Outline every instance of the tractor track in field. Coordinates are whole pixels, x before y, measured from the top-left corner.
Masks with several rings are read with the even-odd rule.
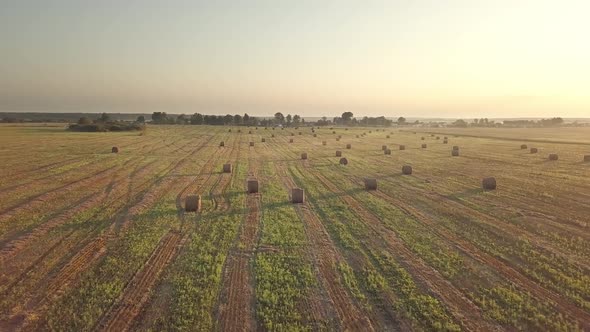
[[[174,258],[184,243],[188,238],[188,233],[183,234],[172,231],[163,236],[155,250],[140,270],[138,270],[125,287],[120,298],[104,315],[95,330],[100,331],[112,331],[116,332],[127,331],[150,298],[150,291],[155,287],[159,277],[165,268]]]
[[[185,221],[185,213],[183,203],[188,194],[197,192],[197,189],[201,189],[212,178],[214,174],[219,174],[214,171],[215,162],[229,151],[224,147],[220,152],[212,153],[205,163],[200,169],[198,174],[183,187],[178,193],[175,200],[178,216],[181,223],[181,229],[184,229]],[[232,148],[232,152],[236,145],[235,142]],[[218,151],[222,148],[218,148]],[[200,196],[203,196],[202,192]]]
[[[26,177],[32,173],[39,172],[44,172],[48,171],[52,169],[74,164],[80,160],[79,156],[71,158],[64,160],[62,160],[30,169],[12,174],[10,176],[11,181],[19,180],[20,179]],[[124,148],[133,145],[141,143],[142,142],[135,142],[122,146],[121,145],[118,147]],[[0,193],[3,193],[7,188],[0,189]]]
[[[128,203],[132,199],[131,194],[131,190],[132,180],[137,177],[142,179],[151,168],[159,160],[154,160],[136,168],[133,172],[122,176],[118,174],[126,169],[120,168],[102,192],[92,194],[76,204],[76,207],[65,211],[49,219],[28,232],[19,236],[18,237],[3,244],[0,250],[0,263],[16,255],[18,251],[30,244],[33,240],[37,239],[46,234],[51,230],[65,223],[79,213],[94,207],[96,205],[104,202],[114,191],[115,187],[120,187],[127,186],[128,191],[126,195]],[[143,158],[136,163],[139,164],[146,158]],[[144,181],[145,184],[150,181]]]
[[[261,214],[261,193],[248,194],[246,198],[246,205],[248,212],[244,219],[235,242],[230,250],[223,268],[221,288],[218,301],[216,319],[218,323],[218,328],[222,331],[253,331],[258,329],[255,316],[255,309],[256,303],[253,273],[250,263],[257,244]],[[258,167],[251,157],[251,152],[248,156],[249,165],[248,176],[256,176]]]
[[[297,206],[295,210],[304,223],[306,236],[309,240],[313,248],[312,253],[317,268],[321,277],[320,281],[330,298],[339,318],[340,329],[347,330],[357,330],[372,331],[374,329],[370,320],[358,307],[355,302],[351,299],[345,286],[341,283],[339,273],[336,269],[337,263],[345,260],[336,249],[336,248],[325,228],[306,202]],[[284,188],[287,190],[297,187],[282,165],[275,164],[278,173]]]
[[[129,225],[128,225],[132,218],[146,210],[150,207],[161,197],[172,190],[181,180],[179,176],[174,176],[174,173],[181,169],[189,159],[205,148],[214,137],[215,136],[210,136],[202,143],[190,153],[186,154],[186,155],[170,165],[168,168],[163,171],[163,175],[159,177],[154,186],[143,195],[142,199],[131,207],[122,217],[117,219],[111,226],[109,230],[109,238],[125,231]]]
[[[69,221],[78,214],[94,207],[102,203],[106,200],[113,189],[114,182],[124,181],[119,174],[115,174],[108,186],[106,186],[102,192],[90,194],[76,204],[74,208],[68,209],[55,216],[54,216],[38,225],[31,230],[17,237],[2,244],[0,250],[0,263],[16,255],[21,250],[27,246],[33,241],[43,236],[53,229],[60,226]],[[151,165],[151,163],[143,166],[144,167]],[[119,172],[124,170],[122,168]]]
[[[48,290],[51,292],[46,292],[43,301],[39,301],[36,305],[32,303],[30,306],[37,316],[42,313],[43,307],[40,305],[44,304],[45,300],[50,298],[53,292],[62,289],[68,284],[73,283],[79,274],[86,268],[92,265],[94,261],[101,257],[106,251],[102,250],[96,251],[96,243],[105,243],[113,234],[108,229],[106,234],[92,237],[93,231],[90,231],[86,239],[91,239],[82,248],[79,252],[86,253],[90,253],[95,252],[95,255],[86,254],[84,255],[76,255],[69,260],[60,270],[54,278],[50,278],[47,282],[49,285]],[[152,186],[159,184],[158,181],[146,180],[145,183],[151,183],[146,190],[137,193],[134,197],[145,195]],[[169,174],[179,168],[180,160],[163,171],[164,175]],[[203,149],[213,137],[212,137],[196,148],[191,154],[192,155]],[[116,210],[121,211],[126,207],[134,204],[128,200],[126,204]],[[189,234],[187,233],[180,239],[183,244]],[[142,171],[131,172],[137,176],[142,175]],[[128,196],[128,193],[123,193],[120,197]],[[112,226],[118,218],[117,216],[111,224]],[[124,183],[120,187],[128,186],[128,184]],[[173,190],[169,186],[167,190]],[[181,159],[189,158],[187,156]],[[62,277],[64,274],[67,278]],[[128,216],[127,212],[124,216]],[[157,272],[160,273],[159,269]]]
[[[50,282],[42,299],[35,300],[32,305],[30,304],[27,306],[32,309],[40,306],[47,301],[49,297],[64,289],[66,286],[75,281],[78,275],[90,266],[93,261],[103,255],[106,251],[106,245],[104,237],[98,237],[93,240],[74,255],[70,261],[64,266]]]
[[[21,275],[8,286],[4,293],[10,291],[16,284],[20,283],[33,268],[48,255],[53,251],[75,232],[75,230],[71,230],[57,241],[57,243],[52,246],[30,265],[25,270]],[[147,185],[146,189],[138,192],[132,196],[137,198],[137,200],[133,202],[127,199],[127,203],[122,205],[116,209],[115,213],[123,211],[127,207],[131,206],[138,202],[152,187],[158,183],[149,179],[142,183],[141,187]],[[122,193],[122,194],[112,199],[113,202],[118,202],[121,198],[128,197],[128,193]],[[137,176],[144,176],[143,172],[135,170],[137,171],[131,173]],[[163,174],[167,174],[173,169],[170,166]],[[101,212],[97,212],[88,219],[89,220],[95,217]],[[87,246],[93,246],[92,241],[96,240],[97,239],[91,239]],[[116,216],[111,224],[114,224],[118,218]],[[207,144],[206,142],[200,147],[196,149],[198,150]],[[99,224],[94,229],[100,229]],[[88,233],[94,233],[91,229]],[[84,251],[85,247],[80,250]],[[123,188],[125,184],[120,187]]]
[[[489,213],[480,211],[460,202],[459,200],[432,191],[414,187],[402,182],[392,182],[386,178],[385,181],[413,193],[420,192],[420,197],[439,204],[453,216],[459,216],[463,218],[466,216],[483,223],[479,226],[497,235],[502,236],[508,235],[515,238],[521,237],[526,239],[537,247],[543,249],[548,250],[583,269],[589,270],[590,266],[586,263],[582,257],[575,260],[572,259],[572,254],[562,250],[547,240],[545,235],[530,230],[524,229],[518,226],[492,216]],[[539,215],[538,211],[526,210],[530,205],[531,195],[526,196],[529,202],[523,201],[520,195],[503,190],[502,192],[503,198],[495,197],[493,199],[508,203],[505,199],[510,198],[510,205],[514,205],[515,201],[521,202],[520,209],[534,215]],[[587,240],[590,239],[586,233],[581,228],[565,224],[552,220],[549,216],[542,215],[546,218],[545,222],[570,234],[574,234]],[[545,202],[538,200],[539,204],[533,206],[544,206]],[[565,215],[568,213],[562,209],[560,215]],[[413,177],[423,180],[422,178],[413,175]],[[360,182],[363,179],[356,177]],[[462,177],[466,174],[460,174]]]
[[[25,279],[29,272],[33,270],[43,259],[53,252],[69,238],[77,231],[74,229],[69,231],[58,239],[56,243],[49,248],[37,259],[31,264],[8,286],[4,292],[4,295],[14,287]],[[80,248],[80,252],[85,252],[88,250],[92,251],[97,240],[99,244],[103,242],[103,238],[101,236],[92,238],[93,230],[88,230],[88,234],[83,241],[79,241],[82,243],[91,238],[90,242]],[[122,193],[116,197],[112,197],[111,201],[116,202],[127,196],[127,193]],[[116,210],[121,210],[130,204],[131,200],[128,200],[126,204],[120,206]],[[16,255],[16,252],[7,252],[6,259]],[[105,252],[101,251],[99,255],[91,257],[92,261],[98,258]],[[97,212],[87,219],[90,220],[97,216],[101,212]],[[72,257],[70,261],[75,260],[79,260],[79,257]],[[135,196],[140,196],[142,192],[138,192]],[[147,185],[150,181],[148,180],[143,182]],[[92,262],[86,262],[87,267]],[[100,228],[98,225],[92,229]],[[65,266],[70,265],[69,261]],[[74,271],[81,272],[78,269]],[[108,194],[103,198],[106,199]],[[124,188],[123,184],[120,188]],[[88,257],[87,255],[80,257]],[[49,282],[55,282],[53,281],[49,280]]]
[[[96,187],[97,183],[108,180],[108,177],[129,166],[128,164],[139,161],[129,156],[122,164],[114,165],[102,170],[96,172],[92,174],[69,182],[60,186],[35,195],[27,198],[26,200],[5,208],[0,211],[0,223],[6,222],[9,219],[18,213],[30,211],[43,204],[51,200],[64,196],[64,192],[72,191],[85,186],[91,187]]]
[[[229,159],[227,162],[231,164],[233,168],[231,173],[222,173],[218,178],[216,182],[212,187],[210,191],[210,196],[214,203],[214,208],[216,211],[223,212],[228,211],[231,207],[231,203],[229,199],[225,195],[227,189],[233,179],[233,175],[239,166],[236,162],[240,160],[240,148],[242,137],[241,135],[239,140],[234,140],[230,154]]]
[[[318,259],[313,250],[312,246],[306,246],[304,249],[304,255],[313,267],[314,276],[317,281],[318,286],[306,292],[302,305],[301,310],[309,314],[311,318],[307,323],[317,327],[326,322],[331,330],[338,330],[339,326],[338,315],[337,309],[326,288],[321,280],[324,280],[319,267]],[[282,150],[282,147],[275,142],[274,146],[282,155],[284,160],[273,162],[273,166],[276,172],[276,176],[282,184],[285,189],[289,190],[289,185],[293,185],[293,181],[286,173],[283,167],[279,168],[277,164],[287,160],[292,160],[286,151]],[[305,222],[303,222],[306,240],[305,243],[311,243],[307,232],[309,231]],[[298,213],[298,217],[303,221],[302,217]],[[284,136],[285,140],[290,137]],[[274,181],[274,178],[267,180]],[[264,249],[259,247],[259,250]]]
[[[452,243],[459,250],[468,256],[479,262],[492,268],[503,276],[523,289],[529,292],[539,299],[549,299],[570,315],[582,323],[582,328],[586,329],[590,328],[590,314],[556,293],[543,287],[532,281],[521,273],[500,260],[482,251],[468,241],[450,232],[442,227],[438,226],[435,219],[419,210],[380,191],[374,191],[372,194],[386,201],[400,209],[407,215],[416,219],[441,238]]]
[[[99,181],[103,181],[113,174],[118,169],[125,166],[125,165],[115,165],[88,176],[82,178],[68,183],[61,186],[39,194],[29,198],[28,201],[21,202],[7,208],[0,212],[0,223],[6,222],[8,220],[19,212],[25,212],[30,211],[42,204],[55,198],[63,196],[64,192],[68,192],[84,186],[90,186]]]
[[[220,153],[214,153],[201,168],[198,175],[177,194],[176,203],[179,218],[181,222],[180,232],[170,231],[162,240],[142,269],[138,270],[122,294],[119,300],[114,302],[110,309],[103,316],[96,329],[100,331],[125,331],[131,328],[151,299],[150,291],[157,286],[161,275],[165,269],[175,258],[190,237],[191,231],[184,231],[184,210],[182,206],[182,198],[188,190],[205,186],[214,175],[213,168],[217,159],[228,151],[224,150]],[[230,152],[234,153],[236,143]],[[165,239],[168,235],[172,240]]]
[[[79,167],[71,169],[66,170],[62,172],[51,174],[38,178],[32,180],[28,182],[16,184],[11,186],[0,189],[0,199],[4,196],[13,195],[16,191],[20,192],[27,191],[32,188],[39,185],[40,182],[45,182],[49,181],[53,178],[62,177],[68,174],[68,173],[77,171],[81,167],[85,168],[94,166],[99,165],[105,162],[104,160],[93,160]],[[145,152],[141,152],[141,155],[149,154],[160,147],[160,144],[155,146],[150,146],[150,150]],[[132,156],[128,156],[131,160],[135,160]],[[73,179],[69,181],[74,181],[77,179]],[[75,164],[74,162],[69,165]]]
[[[436,295],[446,306],[456,321],[460,322],[463,328],[471,331],[494,330],[496,327],[489,324],[482,318],[481,310],[467,298],[435,269],[426,264],[410,250],[394,232],[384,227],[378,217],[362,206],[362,204],[335,185],[322,175],[308,167],[308,171],[314,175],[330,192],[342,194],[339,198],[351,208],[370,229],[378,237],[382,238],[392,254],[399,259],[401,264],[406,268],[411,275],[418,279],[420,283],[427,286],[429,291]],[[382,246],[375,241],[374,245],[377,249]],[[465,314],[473,315],[465,318]]]
[[[435,192],[407,186],[406,184],[398,183],[396,185],[406,190],[414,192],[419,191],[421,197],[444,206],[447,211],[454,216],[467,217],[483,224],[478,226],[497,235],[502,237],[508,235],[514,238],[525,238],[533,245],[543,250],[547,250],[574,264],[583,269],[590,270],[590,266],[580,259],[572,260],[572,255],[557,247],[543,236],[524,229],[492,216],[487,213],[479,211],[457,201]],[[569,230],[572,234],[576,234],[587,239],[579,230],[574,231]]]

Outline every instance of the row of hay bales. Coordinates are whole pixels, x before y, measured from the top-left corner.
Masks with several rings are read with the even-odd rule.
[[[201,211],[201,195],[189,195],[185,201],[185,211]],[[292,188],[291,197],[293,203],[303,203],[305,199],[304,189],[300,188]],[[482,188],[485,190],[495,190],[497,186],[496,178],[492,177],[487,177],[482,179]],[[257,193],[259,189],[258,179],[248,178],[247,189],[248,193]],[[377,179],[373,178],[366,178],[364,182],[366,190],[377,190]],[[414,172],[410,165],[403,165],[401,171],[403,175],[410,175]],[[342,157],[342,151],[336,150],[336,157],[341,157],[339,163],[342,165],[348,165],[348,160]],[[223,173],[232,173],[232,165],[228,163],[223,165]],[[452,156],[459,156],[459,146],[453,146],[452,152]],[[386,145],[382,145],[382,149],[385,154],[391,154],[391,150]],[[557,154],[549,154],[549,160],[558,160]],[[305,152],[301,154],[301,160],[305,160],[309,157]],[[590,162],[590,155],[584,155],[584,161]],[[113,146],[112,153],[118,153],[118,148]],[[351,150],[351,144],[347,144],[346,148]],[[520,149],[526,149],[527,147],[524,143]],[[400,150],[404,150],[406,146],[400,145]],[[532,152],[535,148],[531,148],[531,153],[536,153],[537,151]],[[254,146],[254,142],[250,142],[250,146]],[[220,146],[224,146],[224,142],[221,142]],[[426,144],[422,144],[424,149]],[[261,141],[265,142],[264,137]],[[448,139],[445,136],[445,141]],[[322,143],[325,145],[325,141]]]

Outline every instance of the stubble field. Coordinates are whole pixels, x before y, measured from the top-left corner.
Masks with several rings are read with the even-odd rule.
[[[282,129],[210,126],[148,126],[147,133],[71,133],[58,126],[0,125],[0,330],[65,330],[69,331],[182,330],[198,331],[287,330],[589,330],[590,326],[590,164],[583,157],[590,154],[590,128],[564,129],[430,129],[320,128],[313,133],[309,127]],[[184,212],[184,199],[191,194],[202,195],[202,212]],[[291,204],[290,189],[296,187],[305,189],[306,203]],[[497,190],[484,191],[480,181],[492,175],[497,180]],[[246,179],[258,178],[260,193],[246,193]],[[378,191],[365,191],[365,177],[377,179]],[[402,165],[412,165],[413,175],[401,175]],[[340,165],[336,150],[341,150],[349,165]],[[222,173],[224,163],[233,163],[233,173]],[[549,153],[558,153],[558,161],[547,160]],[[459,156],[451,156],[452,146],[459,146]],[[391,155],[384,155],[382,144],[391,150]],[[110,153],[113,146],[119,147],[119,153]]]

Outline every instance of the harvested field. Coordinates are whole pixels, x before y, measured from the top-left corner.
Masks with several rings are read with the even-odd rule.
[[[188,330],[246,331],[259,330],[470,330],[590,330],[590,162],[590,128],[558,129],[480,129],[420,128],[373,135],[374,128],[317,128],[317,135],[304,126],[292,131],[268,131],[245,127],[150,125],[146,135],[125,132],[101,133],[64,132],[63,127],[1,126],[0,196],[0,331],[69,330],[83,331]],[[185,199],[192,195],[201,195],[200,213],[185,213]],[[341,139],[337,150],[318,138],[337,131]],[[448,136],[459,149],[449,152]],[[542,153],[530,153],[531,145]],[[302,197],[293,188],[304,189]]]

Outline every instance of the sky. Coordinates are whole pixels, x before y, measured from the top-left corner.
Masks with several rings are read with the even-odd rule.
[[[572,0],[425,1],[421,0],[387,1],[270,0],[266,1],[94,0],[0,0],[0,111],[79,112],[154,112],[184,113],[269,115],[279,112],[313,116],[336,116],[348,110],[359,116],[454,117],[590,117],[590,1]]]

